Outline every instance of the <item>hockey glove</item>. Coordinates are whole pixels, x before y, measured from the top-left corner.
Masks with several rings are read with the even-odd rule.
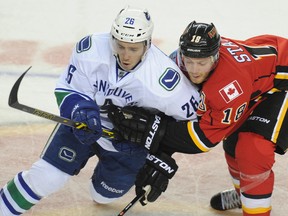
[[[99,109],[96,103],[92,101],[88,101],[84,100],[83,101],[79,101],[74,107],[72,110],[71,116],[73,121],[78,122],[85,123],[87,126],[88,130],[82,129],[73,128],[73,132],[75,136],[81,143],[86,145],[90,145],[96,142],[102,135],[102,128],[100,118]]]
[[[131,142],[137,143],[142,145],[152,153],[156,153],[159,147],[159,144],[165,133],[167,122],[167,118],[163,113],[157,114],[152,114],[148,111],[142,108],[129,106],[123,108],[112,105],[108,111],[108,117],[112,122],[114,126],[116,131],[125,139]]]
[[[145,189],[145,194],[140,201],[142,205],[146,205],[148,200],[148,202],[154,202],[167,188],[169,181],[175,174],[178,168],[178,167],[174,159],[168,155],[164,153],[159,154],[155,155],[148,154],[145,165],[140,170],[137,175],[135,184],[136,188],[136,195],[142,194]],[[150,190],[147,190],[147,185],[150,186]]]

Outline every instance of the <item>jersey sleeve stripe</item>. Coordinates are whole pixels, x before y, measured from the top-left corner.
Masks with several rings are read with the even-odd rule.
[[[278,120],[276,125],[275,126],[272,136],[272,141],[275,143],[277,143],[277,141],[279,134],[280,131],[285,117],[287,112],[288,106],[288,94],[286,94],[286,96],[281,108],[279,114],[277,118]]]
[[[189,134],[196,146],[203,152],[207,152],[211,149],[205,145],[200,139],[197,134],[195,130],[194,125],[192,121],[189,121],[187,125]]]
[[[288,79],[288,73],[277,73],[275,76],[276,79]]]

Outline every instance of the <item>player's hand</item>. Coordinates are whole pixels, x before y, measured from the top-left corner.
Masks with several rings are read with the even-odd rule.
[[[82,100],[84,101],[79,101],[74,107],[72,110],[71,116],[73,121],[78,122],[85,123],[90,131],[81,129],[73,128],[73,132],[75,136],[81,143],[86,145],[90,145],[96,142],[102,135],[102,130],[100,118],[99,109],[96,103],[92,101]]]
[[[141,194],[145,189],[145,194],[140,201],[143,206],[149,202],[154,202],[162,193],[166,191],[169,181],[175,174],[178,168],[178,167],[174,159],[168,155],[164,153],[159,154],[155,155],[148,154],[145,165],[140,170],[137,175],[135,185],[136,193],[137,195]]]
[[[158,114],[153,114],[143,108],[137,107],[128,106],[123,108],[112,105],[111,106],[108,111],[108,117],[112,122],[114,126],[116,131],[125,139],[131,142],[137,143],[142,145],[146,148],[152,153],[156,153],[158,150],[159,144],[165,133],[168,117],[162,113]]]

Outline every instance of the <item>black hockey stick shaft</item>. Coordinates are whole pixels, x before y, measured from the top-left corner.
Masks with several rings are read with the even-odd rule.
[[[74,128],[86,130],[90,131],[89,130],[86,124],[81,122],[76,122],[72,120],[41,110],[22,104],[19,103],[18,98],[18,91],[22,80],[26,74],[31,68],[31,65],[17,80],[11,89],[8,102],[9,106],[22,111],[44,118],[63,124]],[[103,136],[107,137],[108,138],[114,138],[114,133],[103,129]]]
[[[126,206],[118,215],[118,216],[122,216],[126,214],[125,213],[135,205],[135,203],[136,203],[144,196],[146,191],[143,190],[142,193],[139,194],[128,204]]]

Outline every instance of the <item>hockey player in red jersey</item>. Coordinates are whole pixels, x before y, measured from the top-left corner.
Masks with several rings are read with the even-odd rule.
[[[194,21],[189,24],[180,38],[179,49],[171,55],[182,70],[184,69],[192,82],[199,85],[201,89],[201,101],[198,107],[199,121],[169,121],[166,127],[163,137],[151,136],[153,125],[147,124],[145,130],[141,130],[133,124],[125,122],[124,126],[118,121],[113,123],[119,128],[124,127],[129,125],[129,129],[118,131],[130,139],[137,134],[138,139],[142,134],[139,144],[145,144],[149,139],[150,149],[158,149],[171,153],[180,152],[193,154],[207,152],[223,140],[227,163],[235,186],[240,193],[243,215],[254,215],[269,216],[271,211],[271,197],[273,189],[274,177],[272,167],[274,163],[274,152],[284,154],[288,147],[288,138],[284,131],[287,126],[287,110],[288,102],[287,98],[288,82],[288,40],[277,36],[265,35],[255,37],[242,41],[221,37],[213,24],[199,23]],[[142,182],[142,186],[153,185],[153,181],[149,180],[149,174],[141,178],[147,180]],[[120,113],[112,113],[109,118],[113,118]],[[159,148],[158,140],[161,140]],[[149,118],[154,118],[152,114]],[[212,207],[220,209],[216,206]]]

